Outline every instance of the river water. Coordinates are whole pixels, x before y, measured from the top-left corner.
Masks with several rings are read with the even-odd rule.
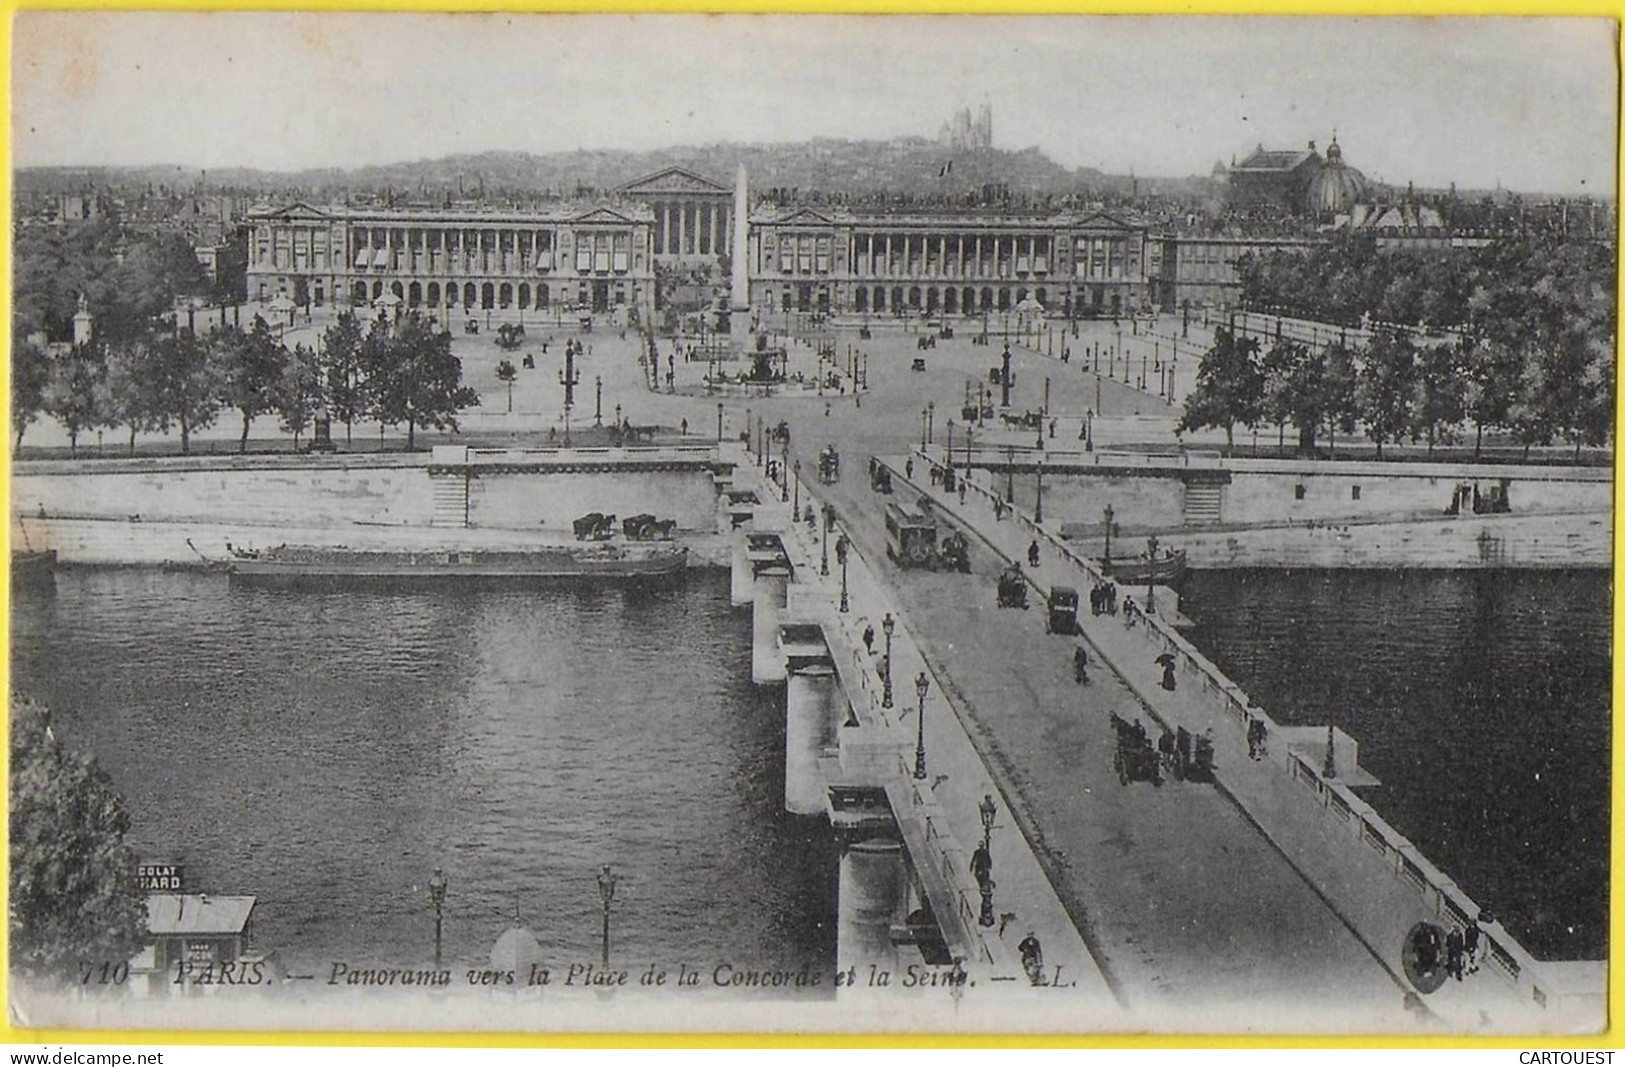
[[[1611,586],[1606,572],[1384,572],[1255,570],[1196,572],[1187,577],[1181,609],[1197,623],[1189,638],[1279,721],[1288,724],[1324,724],[1329,715],[1359,743],[1360,762],[1383,782],[1361,794],[1482,906],[1489,908],[1538,958],[1603,959],[1607,941]]]
[[[834,970],[835,857],[827,823],[782,815],[783,697],[765,703],[749,680],[749,613],[730,609],[726,571],[694,570],[667,586],[573,586],[514,593],[448,590],[396,594],[287,592],[233,587],[223,577],[138,570],[69,570],[58,574],[56,594],[18,598],[14,612],[13,685],[56,709],[59,735],[96,755],[130,806],[134,846],[143,857],[181,859],[190,890],[259,896],[255,941],[306,973],[334,962],[421,966],[433,956],[433,914],[425,884],[436,864],[446,869],[445,950],[447,961],[480,967],[516,912],[548,949],[549,961],[596,961],[600,934],[599,865],[610,862],[619,876],[612,909],[614,958],[623,965],[714,966],[721,961],[766,968]]]

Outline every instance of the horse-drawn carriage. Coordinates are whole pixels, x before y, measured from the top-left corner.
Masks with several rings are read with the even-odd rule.
[[[1011,428],[1034,431],[1042,429],[1044,416],[1042,412],[1026,410],[1019,414],[1008,412],[1001,412],[999,416],[1002,424],[1007,428]]]
[[[629,540],[640,541],[670,540],[676,525],[676,519],[662,520],[651,514],[642,514],[626,518],[622,524],[623,535]]]
[[[917,350],[936,349],[937,335],[928,335],[917,338]]]
[[[1027,582],[1021,571],[1019,564],[1014,564],[999,575],[997,589],[997,604],[999,608],[1019,608],[1024,610],[1029,607]]]
[[[478,320],[473,318],[468,318],[464,324],[464,333],[470,335],[476,335],[480,333],[480,328]]]
[[[613,537],[617,528],[617,517],[613,514],[608,514],[593,512],[574,520],[572,525],[576,539],[584,541],[604,541]]]
[[[956,531],[947,533],[939,542],[939,559],[940,569],[956,571],[960,573],[969,573],[971,568],[968,543],[964,535]]]
[[[818,473],[819,481],[823,484],[832,484],[838,481],[840,476],[840,458],[835,446],[831,445],[820,451],[818,458]]]
[[[893,483],[890,469],[883,464],[875,457],[871,457],[869,467],[870,482],[872,491],[888,495],[893,492]]]
[[[1133,781],[1149,781],[1156,786],[1163,784],[1158,754],[1143,724],[1138,721],[1131,723],[1114,712],[1110,716],[1116,739],[1113,760],[1113,765],[1121,784],[1126,785]]]

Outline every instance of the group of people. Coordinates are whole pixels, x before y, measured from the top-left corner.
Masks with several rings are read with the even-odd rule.
[[[1478,971],[1482,936],[1478,920],[1469,920],[1464,927],[1452,925],[1441,941],[1439,928],[1430,924],[1424,926],[1416,940],[1415,949],[1418,968],[1425,973],[1432,971],[1442,964],[1447,975],[1461,982],[1466,974]],[[1482,912],[1478,919],[1491,922],[1488,912]]]
[[[1104,614],[1113,615],[1117,614],[1117,586],[1110,582],[1101,581],[1095,583],[1090,592],[1090,605],[1092,614],[1096,616]]]

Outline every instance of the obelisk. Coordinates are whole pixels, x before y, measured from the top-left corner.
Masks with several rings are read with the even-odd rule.
[[[730,336],[736,353],[747,350],[750,331],[750,301],[748,268],[748,197],[746,168],[741,164],[737,170],[733,212],[733,240],[731,254]]]

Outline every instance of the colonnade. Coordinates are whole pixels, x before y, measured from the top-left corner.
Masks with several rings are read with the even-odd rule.
[[[674,256],[693,255],[714,256],[728,250],[731,230],[731,211],[724,196],[715,202],[678,200],[655,201],[652,206],[654,213],[654,254]]]

